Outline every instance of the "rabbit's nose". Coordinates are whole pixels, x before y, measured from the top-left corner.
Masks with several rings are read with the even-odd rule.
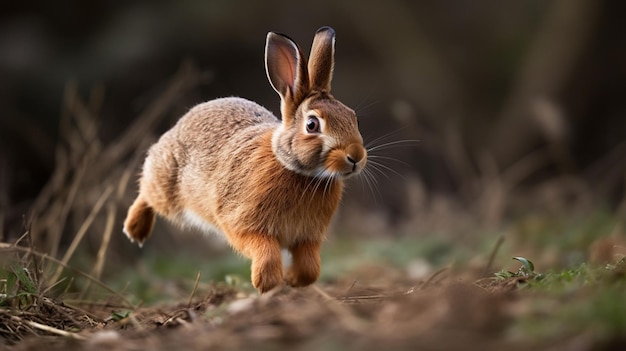
[[[352,164],[352,172],[354,172],[356,170],[357,162],[349,155],[347,155],[346,158],[348,162]]]
[[[366,153],[364,148],[360,144],[351,144],[345,149],[346,155],[346,161],[352,165],[352,172],[356,171],[359,163],[366,157]]]

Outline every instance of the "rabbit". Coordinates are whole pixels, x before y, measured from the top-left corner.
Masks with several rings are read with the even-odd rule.
[[[322,27],[315,34],[308,62],[294,41],[284,35],[271,32],[267,34],[265,50],[265,68],[270,84],[280,97],[281,120],[257,103],[238,97],[221,98],[199,104],[192,108],[148,150],[139,181],[139,194],[128,210],[123,230],[131,241],[137,241],[141,246],[151,233],[157,214],[180,225],[193,225],[205,231],[222,233],[234,250],[251,259],[251,283],[262,294],[285,282],[295,288],[313,284],[320,275],[320,247],[327,234],[327,229],[342,196],[345,180],[361,172],[366,165],[367,157],[355,112],[332,96],[330,92],[334,63],[335,31],[329,27]],[[281,249],[286,249],[292,254],[292,265],[283,271]]]

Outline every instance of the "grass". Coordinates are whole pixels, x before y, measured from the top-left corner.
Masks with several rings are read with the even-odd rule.
[[[626,261],[623,257],[615,263],[602,266],[595,266],[584,264],[572,269],[552,270],[542,273],[533,272],[529,277],[518,284],[524,295],[525,312],[514,325],[513,329],[519,337],[538,339],[545,342],[558,341],[564,338],[583,335],[587,341],[595,345],[603,345],[622,340],[626,325]],[[499,274],[499,279],[511,279]]]

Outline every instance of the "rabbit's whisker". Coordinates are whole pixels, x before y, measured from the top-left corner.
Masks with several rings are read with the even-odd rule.
[[[366,145],[365,143],[365,148],[368,149],[375,144],[391,137],[397,135],[401,132],[402,132],[402,129],[399,129],[392,131],[381,136],[374,138],[376,139],[370,140]]]
[[[409,164],[405,162],[395,158],[386,156],[378,155],[369,155],[368,158],[370,161],[370,163],[372,159],[377,160],[375,159],[386,160],[396,162],[405,166],[410,166]]]
[[[382,163],[371,160],[370,162],[372,166],[372,169],[377,171],[383,175],[389,180],[391,180],[389,176],[383,170],[383,169],[393,173],[398,176],[404,179],[404,176],[392,168]]]
[[[420,141],[418,140],[409,139],[405,140],[399,140],[380,144],[366,149],[368,153],[374,151],[387,149],[395,147],[405,146],[419,143]]]
[[[380,102],[379,100],[375,100],[370,102],[367,102],[367,101],[371,95],[370,93],[358,106],[354,109],[356,114],[359,115],[367,115],[367,110],[374,106]]]
[[[360,178],[362,184],[366,184],[371,194],[375,201],[377,201],[377,197],[381,197],[381,195],[380,190],[378,185],[378,181],[372,173],[371,169],[365,168],[362,173],[364,177]]]

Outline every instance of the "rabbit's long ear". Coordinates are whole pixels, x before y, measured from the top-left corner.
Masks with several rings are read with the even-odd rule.
[[[326,92],[330,92],[331,82],[334,65],[334,57],[335,31],[330,27],[322,27],[317,31],[313,41],[308,65],[309,77],[312,89]]]
[[[284,105],[295,105],[299,104],[308,90],[309,82],[306,65],[306,61],[295,42],[285,35],[270,32],[267,36],[265,52],[265,63],[267,76],[274,90],[280,95]]]

